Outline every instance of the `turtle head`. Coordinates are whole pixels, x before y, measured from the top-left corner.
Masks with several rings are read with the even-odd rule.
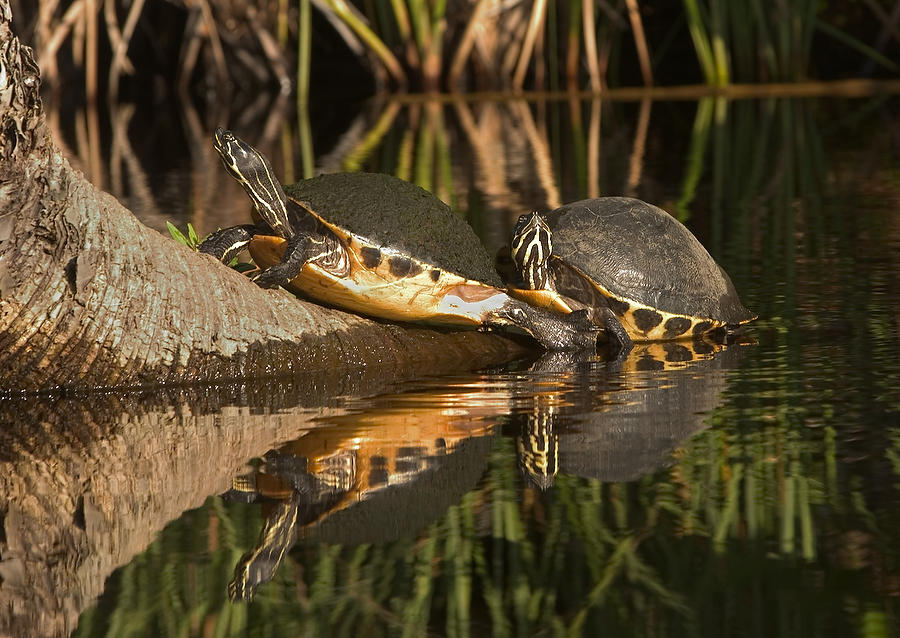
[[[541,410],[536,404],[534,413],[526,416],[526,420],[517,441],[519,467],[523,475],[535,486],[544,492],[553,485],[559,468],[558,451],[558,437],[554,430],[554,408],[550,406],[542,406]]]
[[[551,231],[545,220],[536,211],[520,216],[513,230],[510,250],[511,256],[522,279],[529,288],[536,290],[548,289],[549,285],[549,258],[552,250]]]
[[[252,146],[239,138],[230,131],[216,128],[213,146],[220,156],[228,173],[239,182],[250,197],[259,214],[275,233],[288,240],[294,233],[288,218],[287,209],[287,199],[282,186],[275,177],[273,169],[267,158]]]
[[[545,348],[550,351],[585,351],[594,352],[600,327],[591,321],[585,309],[562,315],[532,306],[515,299],[507,298],[499,307],[491,311],[483,320],[487,326],[515,326],[529,334]]]

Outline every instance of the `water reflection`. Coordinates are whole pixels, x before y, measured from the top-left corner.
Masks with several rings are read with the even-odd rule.
[[[726,345],[700,341],[674,344],[638,344],[627,359],[610,363],[596,357],[573,360],[571,353],[548,353],[521,372],[499,372],[471,381],[425,381],[400,394],[384,395],[358,403],[342,416],[324,419],[305,436],[266,453],[253,471],[236,477],[227,497],[240,502],[262,502],[266,515],[257,545],[239,559],[228,589],[231,600],[251,600],[260,585],[270,581],[297,540],[353,545],[390,542],[417,535],[476,486],[487,465],[495,426],[504,422],[503,431],[516,439],[519,468],[531,483],[546,491],[560,474],[610,481],[628,481],[652,472],[668,461],[674,448],[704,426],[707,415],[719,405],[728,382],[727,372],[736,366],[750,342]]]
[[[351,408],[346,415],[321,420],[315,430],[264,455],[259,469],[236,477],[228,496],[234,500],[268,502],[268,511],[258,545],[240,559],[228,589],[232,600],[250,600],[260,584],[269,581],[298,537],[349,543],[385,542],[416,533],[474,487],[484,470],[492,429],[507,407],[510,395],[504,384],[460,382],[447,386],[444,381],[400,394],[375,397]]]
[[[612,363],[594,360],[572,367],[569,362],[559,362],[560,354],[546,355],[531,368],[543,391],[529,396],[530,406],[512,411],[511,427],[518,428],[517,446],[520,468],[532,483],[543,490],[552,485],[558,472],[609,482],[629,481],[654,471],[667,461],[676,445],[704,427],[708,414],[719,405],[727,384],[726,371],[736,367],[751,342],[745,339],[728,346],[705,341],[637,344],[626,361]]]

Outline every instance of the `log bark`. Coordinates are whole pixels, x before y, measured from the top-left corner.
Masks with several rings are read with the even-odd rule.
[[[39,94],[40,78],[31,49],[21,45],[12,31],[9,3],[0,0],[0,390],[31,391],[63,386],[124,386],[265,376],[334,367],[384,364],[421,370],[493,364],[523,352],[517,343],[500,337],[473,332],[455,333],[388,325],[300,301],[285,292],[258,289],[243,276],[143,226],[111,196],[94,188],[56,149],[45,126]]]

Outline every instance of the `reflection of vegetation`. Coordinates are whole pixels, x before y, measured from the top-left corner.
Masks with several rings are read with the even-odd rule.
[[[688,56],[693,51],[703,78],[709,84],[765,80],[789,81],[807,78],[848,54],[894,73],[899,70],[889,47],[896,38],[896,18],[877,2],[834,1],[688,0],[667,7],[637,0],[613,2],[570,2],[473,0],[469,2],[394,0],[382,2],[339,0],[281,0],[244,11],[243,5],[213,0],[169,3],[175,6],[163,9],[157,3],[83,0],[42,0],[33,7],[15,2],[18,24],[33,24],[34,34],[25,40],[37,41],[44,78],[55,85],[61,68],[77,68],[84,77],[85,93],[93,100],[105,88],[115,100],[121,79],[136,74],[138,84],[149,85],[143,78],[160,75],[160,65],[184,92],[201,72],[225,96],[233,87],[269,81],[287,91],[295,64],[298,103],[306,105],[310,93],[312,72],[338,50],[361,59],[379,85],[432,91],[441,88],[552,88],[589,85],[594,91],[637,68],[644,85],[652,85],[660,69],[681,75],[683,68],[695,64]],[[814,67],[814,33],[826,41]]]
[[[833,628],[834,635],[847,635],[859,626],[886,627],[899,610],[889,591],[897,560],[888,532],[896,521],[869,507],[858,476],[841,486],[829,474],[835,451],[826,447],[824,457],[814,441],[794,446],[776,436],[780,426],[772,426],[738,446],[718,428],[703,433],[689,444],[671,476],[651,476],[631,484],[605,484],[564,476],[546,498],[521,491],[511,441],[496,449],[483,484],[417,538],[377,546],[308,546],[293,553],[294,569],[283,568],[249,606],[227,604],[224,593],[231,562],[253,541],[259,516],[242,507],[223,508],[217,499],[168,529],[148,552],[117,574],[98,608],[84,615],[77,635],[200,635],[202,627],[215,627],[218,635],[342,634],[363,627],[382,635],[392,628],[416,636],[428,630],[456,635],[479,634],[477,628],[488,624],[495,635],[530,635],[540,631],[642,635],[707,635],[726,624],[733,635],[764,635],[816,626]],[[792,539],[794,520],[802,527],[798,539]]]

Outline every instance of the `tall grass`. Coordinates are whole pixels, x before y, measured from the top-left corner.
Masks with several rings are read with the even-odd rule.
[[[724,85],[732,82],[797,81],[815,75],[815,66],[829,65],[829,59],[813,60],[814,35],[829,43],[822,56],[840,52],[894,73],[900,72],[890,36],[871,43],[871,34],[852,31],[865,22],[851,1],[824,4],[815,0],[683,0],[679,7],[665,8],[633,0],[618,3],[581,1],[563,3],[541,0],[500,3],[484,0],[456,4],[440,0],[392,0],[388,3],[341,0],[281,0],[250,15],[235,13],[233,7],[210,0],[197,0],[182,34],[171,33],[168,40],[179,47],[176,84],[186,92],[200,66],[224,94],[233,82],[244,85],[238,75],[266,76],[283,86],[290,81],[285,68],[296,63],[296,91],[301,105],[308,100],[309,78],[318,53],[317,40],[326,31],[312,29],[313,13],[326,17],[355,54],[365,59],[383,89],[401,91],[540,89],[547,86],[589,87],[596,91],[623,75],[623,68],[640,68],[640,79],[626,79],[627,83],[668,84],[655,67],[668,59],[661,52],[682,51],[688,42],[695,54],[697,74],[708,85]],[[98,99],[100,73],[108,76],[109,98],[116,100],[120,79],[143,68],[128,57],[133,37],[174,28],[174,24],[150,24],[139,30],[137,21],[157,19],[141,0],[130,4],[117,0],[40,0],[33,20],[41,67],[50,86],[59,84],[59,68],[72,62],[82,73],[88,99]],[[864,9],[885,34],[896,33],[889,13],[871,1]],[[288,15],[297,15],[297,25],[288,25]],[[107,47],[114,53],[110,58],[99,54]],[[234,37],[234,30],[244,30],[246,37]],[[228,34],[228,46],[221,41]]]
[[[863,42],[859,36],[843,31],[818,17],[824,5],[817,0],[772,1],[752,0],[733,2],[722,0],[683,0],[687,22],[699,63],[707,84],[725,85],[734,80],[800,81],[808,78],[811,65],[813,36],[817,33],[837,41],[879,65],[895,73],[900,70],[897,64]]]

